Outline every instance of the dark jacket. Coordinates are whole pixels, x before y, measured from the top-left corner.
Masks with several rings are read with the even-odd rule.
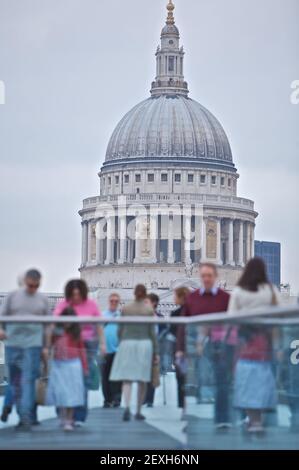
[[[178,317],[182,316],[183,311],[183,307],[181,306],[175,309],[171,312],[171,318]],[[173,336],[177,337],[178,331],[178,325],[171,324],[170,327],[169,331]]]

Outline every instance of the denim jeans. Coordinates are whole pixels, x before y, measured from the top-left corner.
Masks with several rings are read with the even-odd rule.
[[[35,413],[35,383],[40,374],[41,351],[41,347],[24,348],[12,347],[11,346],[6,348],[7,360],[9,375],[9,380],[11,389],[12,399],[16,404],[18,414],[22,423],[31,424]]]
[[[99,347],[99,343],[97,339],[92,341],[85,341],[84,343],[86,351],[89,371],[90,369],[91,371],[91,367],[93,363],[93,362],[97,356]],[[81,422],[85,422],[87,418],[88,412],[88,389],[85,383],[85,402],[84,406],[76,407],[74,411],[74,421]]]
[[[213,365],[215,380],[215,412],[214,419],[216,424],[231,422],[232,418],[231,401],[230,397],[231,393],[232,376],[235,347],[221,342],[216,342],[211,345]]]
[[[215,397],[215,376],[213,368],[213,364],[210,358],[210,354],[206,349],[202,355],[196,359],[195,367],[197,379],[196,387],[197,389],[197,397],[198,403],[205,401],[213,401]]]
[[[13,389],[11,385],[7,385],[5,392],[4,400],[3,405],[3,409],[5,408],[9,408],[13,407],[14,403]]]

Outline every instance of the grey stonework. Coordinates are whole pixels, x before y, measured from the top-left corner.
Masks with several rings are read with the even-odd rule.
[[[82,250],[81,275],[93,289],[99,289],[103,294],[112,289],[123,289],[129,293],[137,282],[144,282],[149,289],[160,291],[166,295],[179,283],[197,282],[199,263],[210,260],[219,266],[220,284],[229,289],[234,285],[246,261],[254,255],[254,234],[256,214],[253,201],[238,197],[237,192],[238,173],[234,164],[230,143],[222,126],[212,113],[189,97],[188,85],[184,77],[184,50],[180,44],[180,35],[174,19],[174,5],[169,2],[167,20],[161,34],[161,43],[156,50],[156,76],[151,89],[151,96],[137,105],[125,115],[116,127],[109,142],[104,163],[99,173],[100,183],[99,195],[85,199],[80,214],[82,221]]]

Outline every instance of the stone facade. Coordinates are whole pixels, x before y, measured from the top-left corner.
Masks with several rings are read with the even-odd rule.
[[[219,266],[220,284],[229,289],[234,286],[243,266],[254,255],[254,231],[257,214],[252,201],[237,196],[238,173],[234,165],[229,141],[219,121],[204,107],[189,97],[188,85],[184,78],[184,51],[180,44],[180,35],[174,21],[174,4],[169,2],[166,24],[161,33],[161,43],[156,52],[156,79],[152,84],[151,97],[134,107],[118,124],[109,142],[105,161],[99,173],[100,183],[100,195],[85,199],[80,213],[82,220],[82,260],[80,270],[82,276],[93,290],[99,289],[102,293],[117,289],[131,291],[136,283],[143,282],[148,288],[162,293],[167,298],[172,289],[179,284],[197,283],[199,264],[205,261],[211,261]]]
[[[91,286],[95,286],[99,289],[109,289],[109,291],[120,289],[129,289],[131,292],[135,285],[142,281],[149,289],[154,291],[161,290],[170,290],[181,285],[189,285],[190,281],[194,280],[197,287],[198,279],[198,264],[190,266],[176,264],[174,265],[156,263],[158,264],[149,266],[145,265],[128,265],[120,267],[119,265],[103,266],[90,266],[84,269],[83,276]],[[229,290],[235,285],[240,273],[240,267],[225,267],[221,266],[219,270],[220,285]]]

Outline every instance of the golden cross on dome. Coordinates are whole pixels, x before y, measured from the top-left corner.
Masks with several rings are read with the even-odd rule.
[[[169,2],[167,6],[168,14],[166,23],[170,25],[176,24],[175,23],[174,14],[173,12],[175,8],[175,6],[172,1],[173,0],[169,0]]]

